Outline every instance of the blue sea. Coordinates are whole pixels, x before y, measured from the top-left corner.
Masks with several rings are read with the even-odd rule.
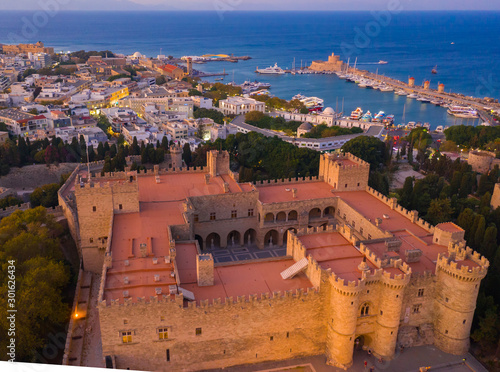
[[[288,99],[298,93],[317,96],[325,99],[325,106],[341,109],[344,102],[344,112],[349,113],[357,107],[376,112],[380,110],[396,115],[396,122],[401,122],[404,106],[406,114],[405,121],[430,122],[432,127],[461,123],[448,115],[445,109],[388,93],[361,88],[331,75],[259,76],[254,73],[256,67],[267,67],[276,63],[283,68],[291,68],[295,57],[296,66],[309,64],[314,60],[325,59],[333,52],[352,65],[357,58],[358,67],[406,81],[410,76],[415,77],[417,85],[430,79],[432,88],[443,82],[446,90],[475,96],[500,98],[500,12],[408,12],[398,9],[381,12],[243,12],[228,7],[218,12],[44,12],[0,12],[0,43],[27,42],[41,41],[59,51],[94,50],[111,50],[118,53],[131,54],[137,51],[148,56],[156,56],[160,53],[173,56],[219,54],[249,55],[253,59],[237,63],[215,62],[194,66],[201,71],[230,73],[225,80],[240,83],[246,80],[270,81],[272,94]],[[380,60],[389,61],[386,65],[374,64]],[[438,75],[431,75],[434,65],[438,70]]]

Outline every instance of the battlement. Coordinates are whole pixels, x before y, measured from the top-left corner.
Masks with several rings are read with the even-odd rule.
[[[382,260],[363,243],[360,243],[360,252],[371,262],[378,268],[382,268]]]
[[[138,297],[134,302],[132,298],[127,298],[121,303],[117,300],[111,300],[109,305],[105,300],[99,299],[98,306],[102,308],[107,308],[131,306],[139,306],[158,304],[163,304],[167,305],[172,304],[178,309],[182,311],[189,311],[210,308],[216,310],[221,310],[233,307],[241,307],[242,304],[249,304],[258,305],[263,304],[267,306],[271,306],[280,304],[285,301],[304,299],[309,299],[313,300],[321,295],[319,290],[314,288],[300,289],[295,289],[297,290],[268,292],[246,296],[242,296],[221,298],[215,298],[211,300],[207,300],[191,301],[184,305],[184,297],[182,293],[169,295],[150,296],[149,298],[143,297]]]
[[[418,211],[410,211],[404,208],[398,204],[395,198],[389,198],[384,195],[376,190],[368,186],[366,189],[366,191],[388,206],[392,209],[396,211],[406,218],[419,226],[430,233],[434,233],[434,227],[429,223],[418,217]]]
[[[323,181],[323,178],[318,176],[312,176],[308,177],[299,177],[284,179],[263,180],[259,181],[254,181],[253,184],[259,186],[259,185],[263,186],[270,185],[285,185],[301,183],[315,182],[319,182]]]
[[[333,289],[342,295],[347,296],[352,296],[352,297],[356,296],[364,289],[365,285],[365,279],[361,278],[358,282],[354,281],[347,281],[339,277],[334,273],[330,277],[330,283]]]
[[[346,169],[347,168],[352,168],[359,167],[368,168],[370,167],[369,163],[357,157],[350,153],[338,153],[336,154],[323,154],[322,157],[327,161],[335,163],[335,166]],[[353,162],[357,164],[342,164],[342,160],[349,160]]]
[[[469,282],[474,281],[478,281],[482,280],[485,276],[490,263],[483,257],[480,260],[484,265],[476,267],[469,266],[459,261],[458,262],[440,253],[438,256],[436,267],[436,272],[441,271],[447,274],[460,281],[464,281]],[[478,258],[477,254],[474,258]],[[472,258],[468,256],[467,258]]]
[[[14,206],[7,207],[2,209],[0,209],[0,218],[8,216],[18,210],[24,211],[25,210],[30,208],[30,203],[22,203],[22,204]]]

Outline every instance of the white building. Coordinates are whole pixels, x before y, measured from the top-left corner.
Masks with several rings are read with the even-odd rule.
[[[252,111],[256,111],[265,112],[265,103],[250,98],[238,97],[229,97],[225,100],[219,101],[219,106],[224,115],[238,115],[245,114]]]
[[[211,109],[213,108],[213,101],[212,99],[200,96],[192,96],[192,100],[193,100],[195,106],[200,108]]]

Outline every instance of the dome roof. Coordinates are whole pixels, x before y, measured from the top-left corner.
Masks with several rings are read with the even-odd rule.
[[[132,55],[137,58],[143,57],[142,56],[142,54],[140,52],[136,52]]]
[[[328,107],[322,112],[325,114],[332,115],[336,112],[332,109],[334,108]]]
[[[310,130],[312,129],[312,125],[308,122],[305,122],[301,124],[298,128],[298,129],[305,130]]]

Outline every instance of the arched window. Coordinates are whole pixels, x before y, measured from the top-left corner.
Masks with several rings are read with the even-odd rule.
[[[368,316],[369,314],[370,307],[369,303],[364,303],[361,307],[360,317],[361,316]]]

